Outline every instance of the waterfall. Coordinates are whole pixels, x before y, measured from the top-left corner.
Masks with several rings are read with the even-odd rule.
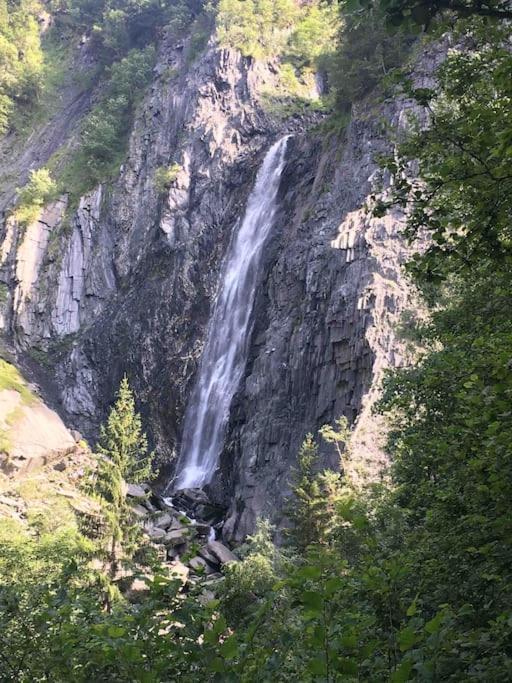
[[[182,444],[174,489],[200,488],[210,481],[217,466],[224,442],[225,429],[233,396],[238,387],[246,365],[251,325],[251,317],[263,248],[273,224],[276,207],[276,200],[285,159],[288,135],[274,144],[268,152],[258,173],[254,187],[250,195],[243,220],[233,235],[223,264],[220,284],[201,360],[197,381],[190,398],[185,414]]]

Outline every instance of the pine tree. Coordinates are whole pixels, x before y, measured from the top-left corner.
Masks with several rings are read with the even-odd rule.
[[[318,457],[318,447],[313,438],[312,434],[307,434],[299,452],[295,483],[292,487],[293,493],[293,499],[287,511],[292,524],[289,534],[293,544],[298,550],[303,551],[313,544],[327,544],[331,535],[333,525],[335,521],[335,507],[339,494],[341,481],[339,474],[328,470],[318,473],[313,469]]]
[[[345,460],[349,455],[349,451],[348,446],[351,434],[351,431],[346,417],[341,415],[335,422],[335,427],[327,424],[322,426],[319,433],[323,440],[329,443],[333,443],[339,456],[340,468],[344,470],[343,463],[344,457],[345,455]]]
[[[96,459],[96,465],[86,478],[85,488],[100,504],[102,515],[102,524],[99,553],[103,561],[106,578],[105,595],[105,607],[110,611],[112,599],[112,582],[118,571],[121,556],[127,561],[133,554],[140,534],[140,527],[135,518],[131,502],[126,496],[126,482],[137,483],[148,481],[151,477],[151,465],[154,453],[148,453],[147,437],[142,430],[140,415],[135,412],[135,401],[126,376],[122,380],[116,401],[110,412],[106,424],[101,427]]]

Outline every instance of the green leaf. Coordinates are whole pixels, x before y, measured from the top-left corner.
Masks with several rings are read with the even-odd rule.
[[[314,611],[321,611],[323,606],[323,598],[322,594],[316,591],[304,591],[301,597],[301,600],[305,607]]]
[[[222,659],[217,657],[210,663],[209,667],[210,671],[217,673],[221,673],[225,672],[226,668],[223,660]]]
[[[406,627],[400,631],[398,639],[399,643],[400,651],[404,652],[412,648],[418,640],[417,636],[414,631],[411,627]]]
[[[390,678],[390,683],[404,683],[409,680],[409,677],[413,667],[413,663],[410,661],[403,661],[400,665],[392,674]]]
[[[434,634],[440,630],[441,626],[444,616],[443,612],[438,612],[435,617],[425,624],[425,631],[430,634]]]
[[[224,641],[220,647],[220,652],[222,656],[226,659],[233,659],[237,655],[238,651],[238,643],[235,635],[231,635]]]
[[[322,572],[320,568],[315,566],[306,566],[298,570],[294,575],[299,578],[310,579],[320,579]]]
[[[343,581],[340,577],[335,577],[327,580],[325,584],[325,591],[327,595],[331,595],[341,589],[343,585]]]
[[[408,608],[405,614],[409,617],[415,616],[417,613],[417,608],[416,599],[415,599]]]
[[[309,672],[315,675],[322,676],[327,673],[327,668],[325,660],[322,658],[318,657],[309,661],[307,667]]]
[[[126,629],[122,627],[113,625],[108,627],[108,632],[107,630],[108,635],[112,638],[118,638],[124,636],[126,633]]]

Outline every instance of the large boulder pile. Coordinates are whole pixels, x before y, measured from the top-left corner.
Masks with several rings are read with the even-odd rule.
[[[213,581],[220,578],[222,565],[239,560],[233,551],[217,539],[222,523],[223,510],[211,502],[202,490],[186,489],[169,498],[154,495],[147,484],[137,485],[128,483],[126,493],[149,541],[170,571],[182,579],[184,583],[206,577]]]

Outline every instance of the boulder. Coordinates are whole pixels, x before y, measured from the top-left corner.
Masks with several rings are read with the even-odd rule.
[[[136,516],[142,518],[146,517],[150,514],[149,513],[147,509],[141,505],[138,504],[131,507],[132,511],[134,512]]]
[[[219,541],[212,540],[208,542],[207,547],[210,552],[214,555],[221,564],[225,564],[229,562],[238,561],[238,557],[228,548]]]
[[[161,512],[163,513],[158,514],[153,521],[155,527],[162,529],[166,529],[166,530],[170,528],[174,518],[170,513],[166,512]]]
[[[164,529],[157,527],[151,527],[147,532],[147,533],[149,537],[152,541],[162,541],[166,536],[166,532]]]
[[[149,575],[146,577],[139,577],[134,579],[129,586],[127,591],[126,596],[130,602],[139,602],[143,600],[145,596],[150,590],[150,586],[149,584],[153,577]]]
[[[133,498],[141,499],[145,499],[147,495],[148,491],[147,485],[132,484],[128,483],[126,487],[126,495]]]
[[[156,513],[158,511],[157,510],[152,504],[149,500],[145,499],[147,500],[140,500],[140,504],[145,507],[148,511],[152,513]]]
[[[201,489],[184,489],[177,492],[177,493],[173,498],[173,505],[178,507],[187,508],[193,508],[197,505],[203,503],[209,503],[208,495]]]
[[[193,536],[190,528],[183,528],[178,529],[173,529],[167,532],[163,541],[167,545],[174,546],[183,544],[188,542]]]
[[[174,517],[169,528],[174,529],[189,528],[189,524],[188,523],[184,524],[183,520],[188,520],[187,516],[179,515],[179,517]]]
[[[220,563],[217,557],[209,550],[207,544],[198,551],[199,555],[214,567],[218,567]]]
[[[171,560],[179,559],[180,554],[179,550],[179,546],[172,546],[167,549],[167,557],[170,561]]]
[[[213,570],[210,566],[202,557],[196,556],[189,561],[188,564],[190,568],[198,573],[203,574],[209,574],[213,572]]]
[[[190,571],[188,567],[178,560],[172,561],[169,566],[169,572],[172,578],[179,578],[184,585],[187,581],[189,576]]]

